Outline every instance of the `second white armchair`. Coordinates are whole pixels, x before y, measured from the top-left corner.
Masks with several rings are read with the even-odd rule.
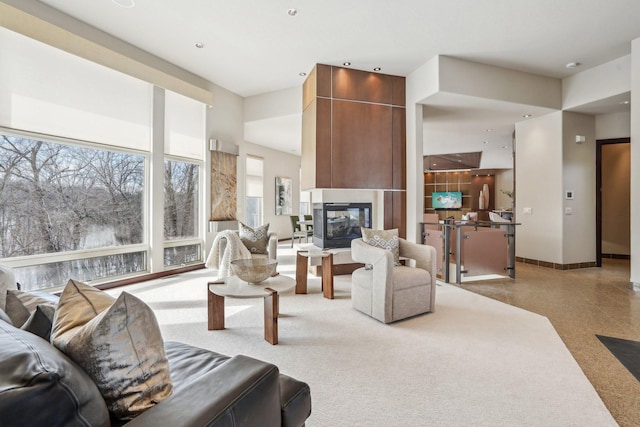
[[[351,241],[352,259],[356,262],[365,264],[365,266],[354,271],[352,275],[352,304],[354,308],[384,323],[388,323],[425,313],[434,311],[435,307],[436,279],[436,252],[433,247],[425,245],[413,243],[401,238],[399,244],[400,258],[406,258],[406,265],[394,266],[394,258],[392,252],[382,248],[371,246],[360,238]]]

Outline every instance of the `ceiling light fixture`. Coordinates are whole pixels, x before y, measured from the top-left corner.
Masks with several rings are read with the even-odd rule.
[[[583,65],[579,62],[571,62],[566,64],[566,68],[571,69],[579,67],[581,65]]]
[[[483,144],[489,144],[489,141],[485,141],[487,140],[483,141]]]
[[[298,14],[298,10],[294,8],[292,8],[287,10],[287,14],[292,17],[296,16]]]
[[[303,76],[303,77],[307,75],[307,73],[305,72],[301,72],[300,71],[299,76]]]
[[[372,70],[375,71],[381,71],[381,67],[376,67]]]
[[[348,62],[343,62],[343,66],[350,66],[351,64],[351,62],[346,61]]]
[[[486,132],[492,132],[492,130],[493,129],[490,128],[486,129]]]
[[[630,103],[630,101],[628,100],[624,100],[626,101],[621,101],[620,104],[625,105],[629,105]]]
[[[204,44],[200,42],[196,42],[195,45],[196,48],[200,49],[204,48],[205,45]]]
[[[525,114],[521,117],[525,118],[529,118],[533,116],[530,114]]]
[[[133,8],[135,5],[135,1],[133,0],[112,0],[112,2],[119,6],[126,8]]]

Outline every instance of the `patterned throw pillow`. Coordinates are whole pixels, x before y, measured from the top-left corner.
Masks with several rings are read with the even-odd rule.
[[[268,254],[268,232],[269,224],[262,225],[254,229],[240,222],[240,230],[239,234],[242,242],[249,250],[253,254]]]
[[[172,394],[173,387],[163,341],[155,315],[147,305],[136,297],[124,292],[116,299],[105,293],[88,285],[70,280],[60,298],[51,334],[51,342],[85,370],[97,385],[112,415],[121,420],[131,419]]]
[[[394,259],[394,266],[400,265],[399,254],[399,240],[398,229],[384,230],[374,230],[365,228],[361,228],[364,242],[372,246],[382,248],[392,252]]]

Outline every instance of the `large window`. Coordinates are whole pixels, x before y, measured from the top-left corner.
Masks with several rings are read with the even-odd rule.
[[[0,219],[0,262],[15,268],[19,283],[27,290],[62,286],[71,278],[94,283],[136,274],[161,272],[165,269],[202,261],[203,233],[199,222],[204,216],[202,198],[206,109],[202,102],[152,85],[147,82],[74,55],[7,29],[0,27]],[[156,132],[161,124],[165,132]]]
[[[246,186],[245,221],[247,225],[254,228],[262,224],[263,218],[263,167],[264,159],[251,156],[247,156],[246,163]]]
[[[96,270],[95,278],[146,270],[145,257],[133,252],[114,255],[89,257],[95,250],[120,246],[141,244],[144,240],[144,203],[145,159],[143,155],[80,146],[45,140],[31,136],[2,133],[0,139],[0,258],[16,258],[47,254],[63,254],[57,258],[50,257],[40,265],[17,271],[19,278],[28,286],[48,287],[61,285],[70,277],[79,277],[75,272]],[[82,251],[85,255],[74,255],[75,260],[64,260],[65,253]]]
[[[164,266],[176,266],[201,261],[201,243],[189,243],[188,240],[198,238],[199,234],[199,166],[195,163],[173,160],[165,160],[164,189],[164,237],[166,241],[174,241],[187,240],[186,244],[174,245],[166,245],[164,252]]]

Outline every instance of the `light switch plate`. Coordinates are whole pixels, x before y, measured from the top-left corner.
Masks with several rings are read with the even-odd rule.
[[[528,215],[532,215],[532,208],[528,207],[524,207],[526,208],[523,208],[523,214]]]
[[[565,215],[572,215],[572,208],[570,207],[565,207],[564,210]]]

